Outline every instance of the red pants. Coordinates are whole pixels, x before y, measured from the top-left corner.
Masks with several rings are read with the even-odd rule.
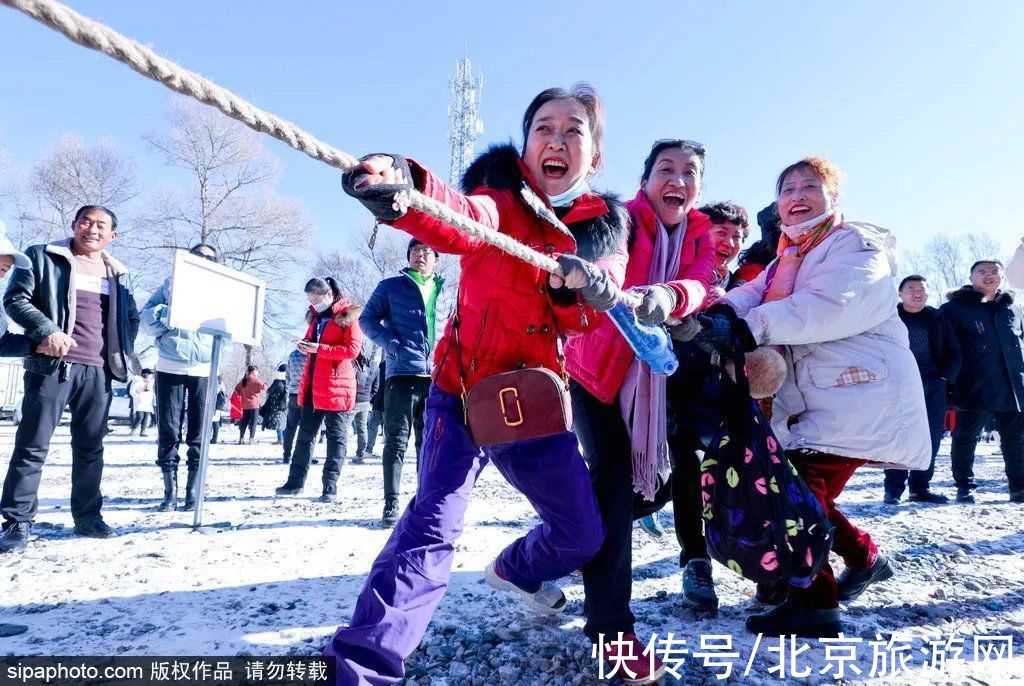
[[[847,567],[857,571],[867,570],[875,561],[878,551],[869,534],[853,525],[836,507],[835,501],[857,468],[865,464],[865,460],[841,457],[825,453],[790,451],[787,456],[818,500],[828,520],[835,528],[832,551],[842,557]],[[808,588],[790,587],[789,597],[795,604],[805,607],[826,609],[839,607],[834,573],[827,559],[819,572]]]

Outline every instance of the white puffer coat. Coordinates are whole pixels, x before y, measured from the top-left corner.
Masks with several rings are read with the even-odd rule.
[[[888,230],[865,222],[847,221],[807,255],[799,269],[793,294],[788,298],[761,305],[767,271],[753,281],[728,292],[721,300],[745,320],[759,345],[782,345],[788,374],[774,401],[772,427],[785,449],[810,449],[846,457],[866,459],[874,466],[926,470],[932,455],[922,383],[915,359],[909,349],[907,330],[896,312],[896,240]]]

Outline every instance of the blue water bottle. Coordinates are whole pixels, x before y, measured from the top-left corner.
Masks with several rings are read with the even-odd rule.
[[[676,371],[679,363],[673,351],[669,335],[662,325],[651,326],[640,323],[626,305],[620,302],[606,312],[632,348],[637,358],[649,365],[654,373],[668,376]]]

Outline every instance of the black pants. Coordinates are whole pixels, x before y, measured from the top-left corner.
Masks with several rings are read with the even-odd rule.
[[[250,442],[254,439],[256,429],[258,409],[254,408],[252,409],[243,409],[242,416],[239,422],[239,432],[240,430],[239,441],[241,442],[248,428]]]
[[[130,426],[130,430],[135,430],[138,426],[140,429],[140,433],[144,433],[151,424],[153,414],[150,412],[137,411],[132,413],[132,416]]]
[[[217,443],[219,439],[220,420],[212,422],[212,428],[211,443]]]
[[[958,487],[965,487],[974,483],[973,466],[976,446],[985,422],[990,416],[994,416],[999,436],[1010,493],[1024,492],[1024,413],[1013,411],[962,410],[957,412],[956,425],[952,435],[951,463],[953,479]]]
[[[369,403],[357,403],[354,412],[353,425],[357,441],[356,457],[363,458],[366,454],[368,427],[368,419],[370,412]]]
[[[903,493],[909,480],[909,489],[912,495],[928,491],[930,482],[934,474],[936,456],[939,450],[943,433],[944,418],[947,406],[947,382],[941,379],[923,381],[928,423],[932,445],[931,460],[928,469],[920,470],[885,469],[884,486],[885,492],[899,498]],[[973,447],[971,450],[973,459]]]
[[[208,381],[207,377],[181,375],[157,371],[155,387],[158,411],[158,455],[156,463],[164,470],[176,470],[180,460],[178,452],[184,432],[184,443],[188,446],[186,461],[189,470],[197,469],[200,461],[201,439]]]
[[[375,409],[371,409],[368,415],[367,422],[367,441],[365,451],[365,455],[372,455],[377,441],[378,433],[380,433],[383,423],[383,412]]]
[[[674,463],[671,481],[671,498],[673,505],[674,524],[676,537],[680,547],[680,566],[684,567],[691,559],[702,558],[709,558],[704,530],[703,509],[700,482],[700,465],[701,457],[697,451],[703,449],[698,440],[685,430],[680,432],[670,432],[668,437],[669,447]]]
[[[383,464],[384,494],[386,501],[397,499],[400,488],[401,474],[410,433],[414,429],[417,461],[422,444],[423,414],[431,382],[430,377],[410,376],[394,376],[386,380],[384,419],[384,430],[385,434],[382,460]]]
[[[290,460],[301,414],[301,409],[298,403],[297,394],[289,394],[288,407],[286,422],[283,438],[283,457]]]
[[[33,520],[38,508],[38,491],[42,469],[53,433],[66,406],[70,406],[72,459],[71,480],[71,512],[76,523],[100,515],[103,500],[100,488],[103,466],[103,444],[112,395],[110,379],[104,368],[70,363],[66,379],[61,382],[59,374],[46,376],[30,372],[25,373],[21,420],[16,433],[14,446],[0,499],[0,512],[6,522],[27,522]]]
[[[287,487],[299,487],[304,485],[317,435],[322,424],[326,425],[327,441],[327,458],[324,463],[322,478],[324,493],[336,493],[336,484],[345,459],[349,429],[354,412],[333,412],[314,409],[311,400],[302,407],[294,453],[291,458]]]
[[[671,496],[671,484],[661,488],[652,504],[633,492],[631,451],[627,428],[621,414],[618,403],[606,404],[601,402],[573,380],[570,387],[573,402],[574,428],[590,470],[591,480],[607,534],[598,553],[582,569],[585,595],[584,610],[586,621],[584,633],[595,642],[600,634],[615,638],[618,632],[633,632],[635,618],[629,607],[632,587],[632,524],[634,519],[646,516],[660,509]]]

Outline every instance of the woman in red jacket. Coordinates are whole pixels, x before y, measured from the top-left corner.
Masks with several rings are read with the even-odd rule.
[[[627,342],[608,318],[602,318],[595,333],[569,340],[565,351],[570,375],[576,433],[585,454],[607,534],[599,553],[582,568],[585,593],[586,634],[593,642],[617,640],[620,633],[634,644],[629,666],[638,683],[651,683],[662,675],[656,659],[654,671],[633,631],[634,619],[629,607],[631,591],[631,536],[634,513],[634,491],[646,504],[647,512],[654,511],[656,495],[661,489],[659,504],[668,499],[672,469],[667,448],[665,377],[653,374],[648,365],[636,359]],[[714,278],[714,252],[708,232],[709,218],[693,208],[700,195],[705,164],[705,149],[693,141],[674,139],[655,142],[645,162],[639,192],[627,205],[631,220],[628,263],[624,271],[624,288],[635,287],[647,293],[644,302],[637,310],[637,319],[646,324],[660,324],[670,317],[680,319],[700,309]],[[619,662],[620,641],[603,653]],[[620,280],[622,273],[613,271],[612,279]]]
[[[246,375],[238,383],[235,388],[235,392],[239,394],[242,414],[239,424],[240,432],[238,444],[244,444],[244,435],[248,427],[249,434],[248,444],[253,444],[256,427],[256,416],[260,403],[260,396],[268,385],[258,378],[258,369],[254,364],[247,367]]]
[[[356,386],[355,370],[352,361],[359,355],[363,337],[357,321],[362,308],[354,305],[342,296],[339,286],[332,277],[310,279],[304,289],[310,305],[307,315],[309,325],[305,338],[295,346],[307,355],[297,398],[301,411],[297,436],[286,483],[275,490],[278,495],[299,495],[303,490],[314,445],[321,426],[326,423],[327,455],[323,469],[321,502],[334,502],[337,497],[337,482],[345,457],[349,429],[354,413]]]
[[[324,653],[337,659],[338,684],[395,683],[404,678],[404,659],[415,650],[449,581],[456,538],[461,534],[468,498],[479,473],[489,461],[529,499],[543,522],[504,549],[485,571],[484,578],[492,587],[520,594],[531,608],[548,615],[563,611],[567,601],[553,581],[581,566],[600,548],[604,530],[585,464],[571,431],[508,444],[477,446],[466,427],[461,393],[486,376],[536,366],[560,372],[559,335],[579,333],[597,324],[599,314],[581,298],[581,292],[594,302],[611,292],[607,274],[587,267],[579,258],[625,257],[626,217],[620,202],[591,192],[587,180],[600,165],[603,106],[591,87],[579,84],[570,90],[551,88],[534,98],[523,117],[524,146],[521,153],[511,146],[492,147],[472,164],[462,180],[463,195],[421,166],[398,156],[372,156],[364,161],[361,175],[346,175],[343,186],[378,216],[435,249],[460,255],[462,272],[455,317],[449,321],[435,353],[434,385],[426,402],[418,489],[370,572],[347,627],[340,628]],[[564,282],[418,211],[403,211],[395,193],[414,188],[473,219],[558,259],[567,275]],[[549,219],[554,212],[567,230]]]

